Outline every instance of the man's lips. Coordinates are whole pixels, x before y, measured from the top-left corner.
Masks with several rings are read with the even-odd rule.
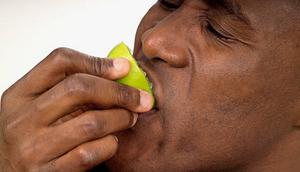
[[[153,94],[155,98],[155,102],[154,109],[158,110],[161,106],[162,96],[161,87],[158,81],[158,79],[154,72],[148,67],[146,63],[142,61],[138,61],[138,64],[143,70],[146,74],[147,77],[149,81],[152,85],[152,88]]]
[[[138,114],[140,115],[147,115],[147,116],[155,114],[158,110],[157,108],[153,108],[153,109],[147,112],[141,113]]]

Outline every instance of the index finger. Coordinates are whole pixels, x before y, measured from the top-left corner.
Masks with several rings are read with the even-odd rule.
[[[102,77],[106,79],[114,80],[120,78],[124,76],[128,73],[130,66],[129,62],[125,59],[121,58],[113,60],[105,58],[100,58],[92,56],[87,55],[71,49],[65,48],[58,48],[52,52],[42,61],[29,72],[15,84],[14,89],[19,93],[24,91],[24,88],[26,88],[26,94],[35,95],[40,94],[49,89],[64,79],[68,76],[77,73],[84,73],[97,76]]]

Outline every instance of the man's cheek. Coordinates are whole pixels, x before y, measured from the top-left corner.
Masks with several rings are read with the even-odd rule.
[[[235,84],[231,84],[231,90],[229,85],[217,87],[217,83],[214,88],[212,85],[205,87],[202,95],[198,95],[197,97],[201,97],[198,103],[194,102],[193,104],[196,117],[191,122],[196,123],[198,127],[190,131],[195,135],[196,142],[199,143],[197,151],[205,156],[212,158],[217,161],[228,161],[232,160],[232,163],[244,161],[248,161],[247,157],[253,157],[269,145],[274,137],[273,133],[275,126],[273,121],[277,118],[272,119],[269,112],[269,108],[264,107],[266,100],[261,96],[259,92],[246,91],[233,86]]]

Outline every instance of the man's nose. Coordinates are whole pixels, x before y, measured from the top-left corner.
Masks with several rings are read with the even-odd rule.
[[[180,68],[185,67],[188,63],[188,54],[187,41],[184,35],[186,34],[184,30],[180,24],[180,19],[176,19],[175,15],[170,14],[170,15],[160,21],[153,27],[145,32],[142,37],[142,43],[144,55],[150,60],[157,59],[161,60],[167,63],[173,67]]]

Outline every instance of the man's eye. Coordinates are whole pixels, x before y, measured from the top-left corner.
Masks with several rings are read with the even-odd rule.
[[[170,0],[159,0],[159,3],[161,7],[169,11],[173,11],[179,8],[181,4],[182,3],[176,3]]]
[[[208,31],[218,38],[219,39],[225,41],[229,41],[233,40],[231,37],[227,36],[222,33],[221,33],[218,31],[208,22],[206,26],[207,31]]]

